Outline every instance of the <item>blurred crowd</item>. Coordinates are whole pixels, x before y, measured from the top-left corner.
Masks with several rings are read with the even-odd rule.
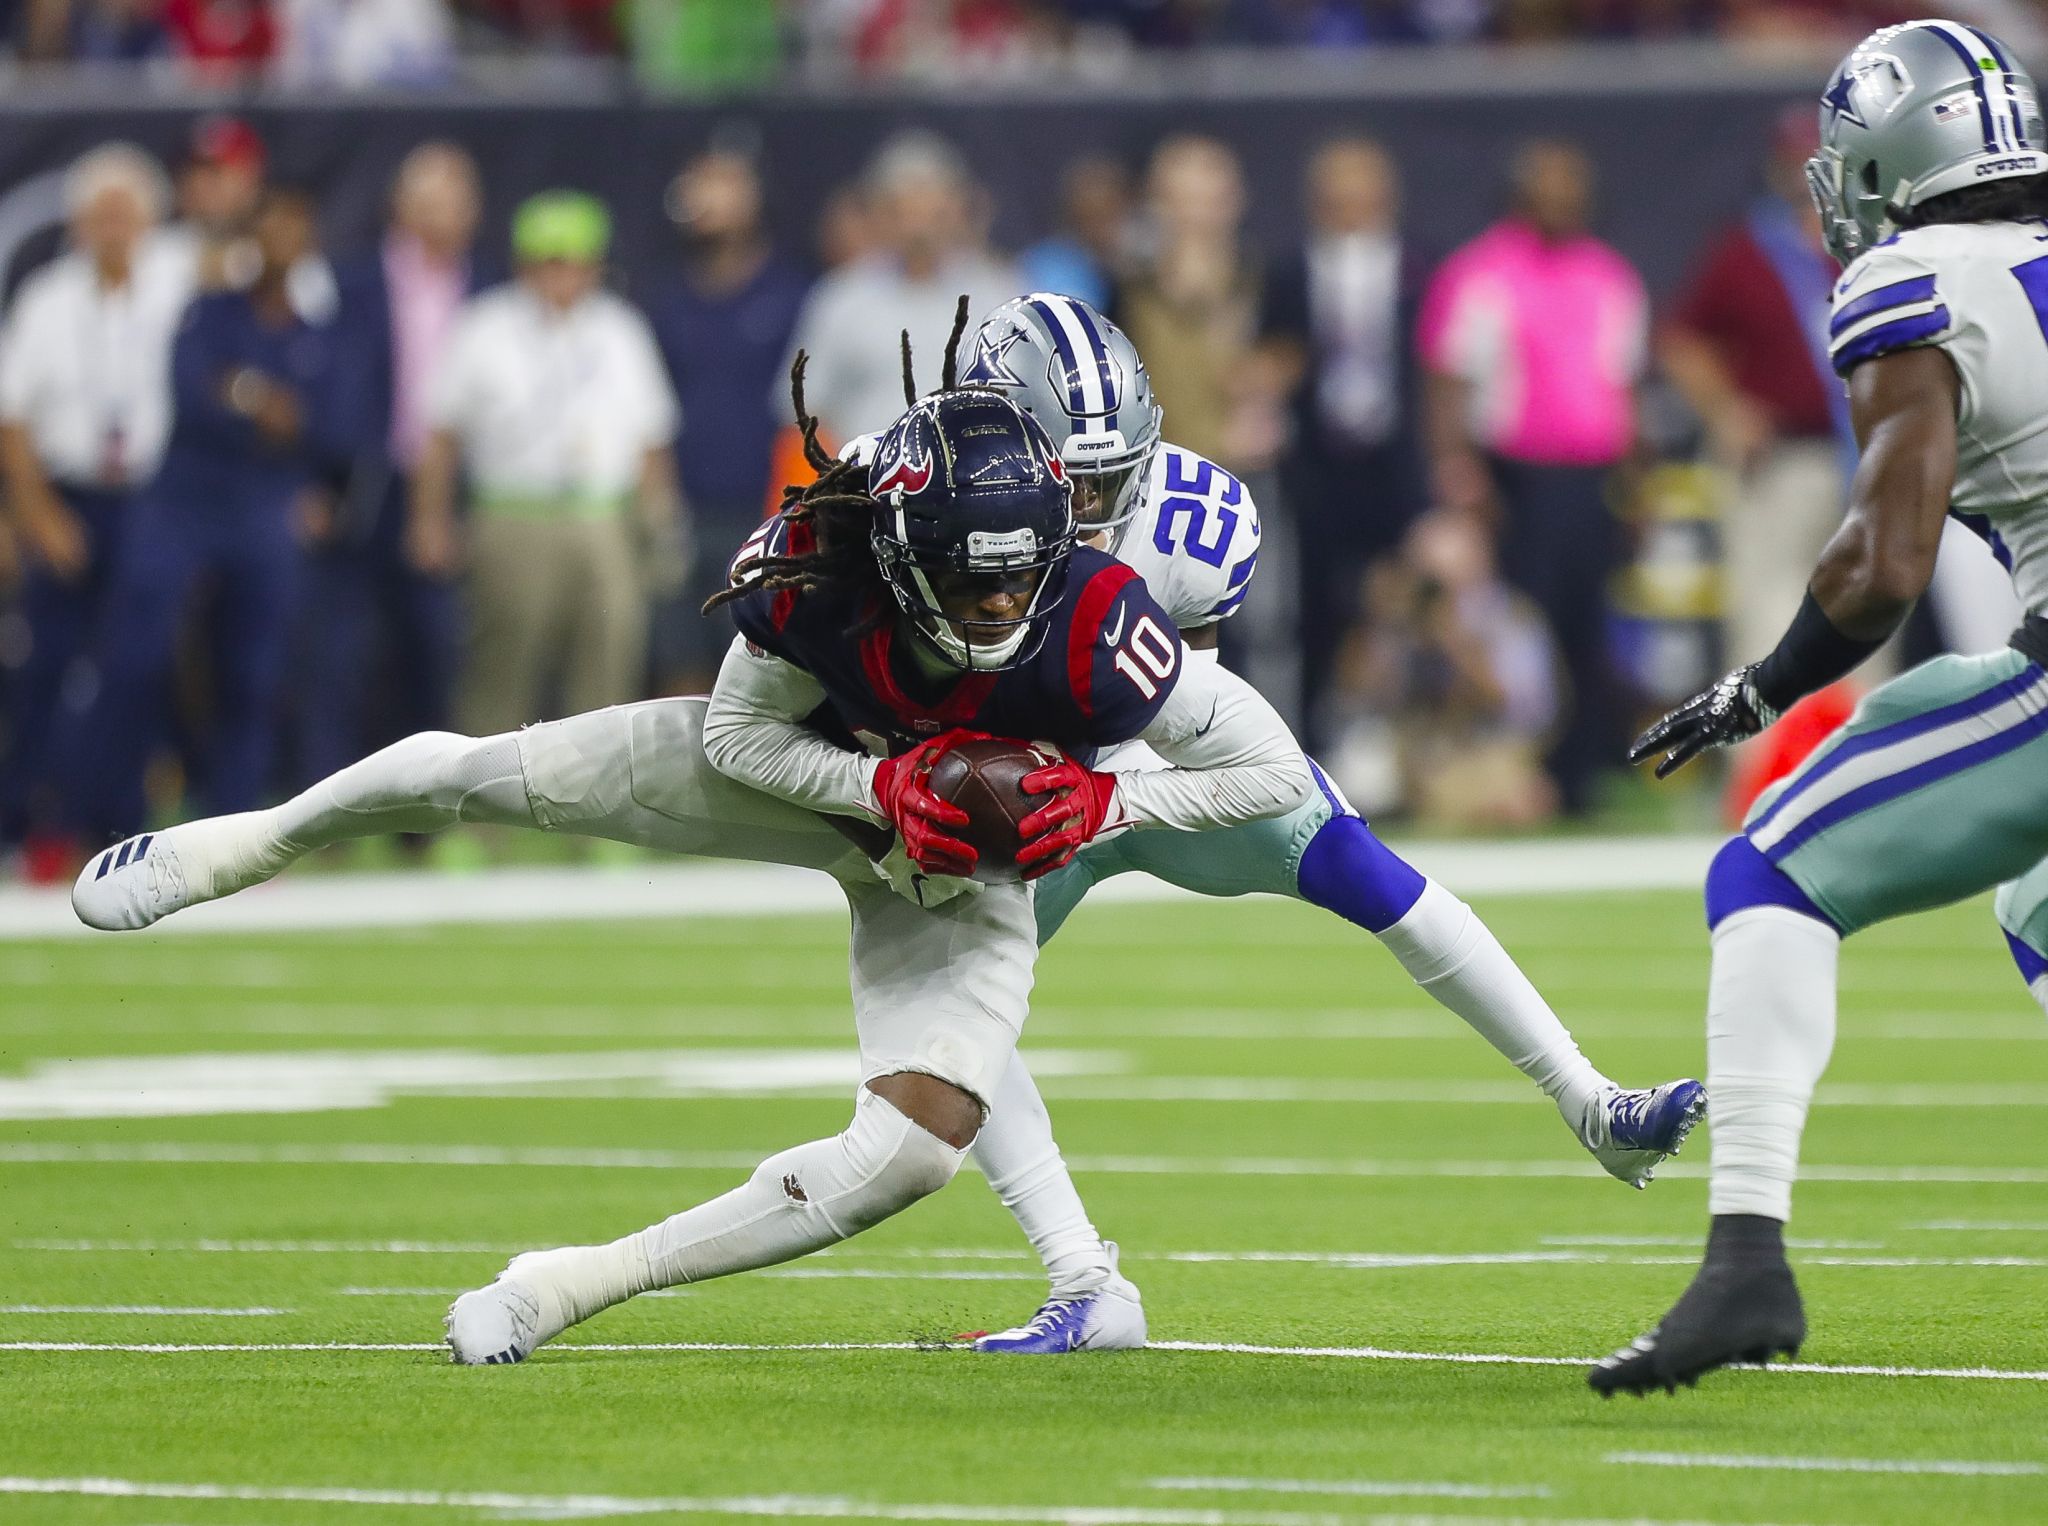
[[[1667,692],[1631,642],[1626,571],[1670,556],[1646,507],[1674,469],[1714,482],[1728,650],[1762,652],[1786,621],[1840,505],[1846,449],[1823,333],[1830,266],[1799,178],[1815,129],[1803,108],[1785,117],[1749,206],[1707,250],[1678,300],[1654,315],[1636,271],[1593,232],[1596,186],[1588,157],[1566,140],[1527,141],[1513,152],[1499,216],[1452,250],[1417,250],[1405,235],[1398,167],[1369,139],[1333,137],[1304,163],[1300,240],[1271,259],[1250,252],[1239,161],[1220,141],[1172,135],[1140,165],[1085,153],[1065,167],[1059,223],[1013,254],[990,247],[990,200],[942,136],[900,133],[820,208],[814,249],[777,248],[762,216],[773,183],[746,149],[716,140],[681,164],[666,194],[673,253],[620,294],[608,280],[611,208],[575,189],[533,195],[503,228],[482,228],[477,167],[459,146],[423,142],[398,167],[383,235],[362,248],[322,248],[317,204],[267,176],[264,143],[238,119],[201,121],[174,176],[133,146],[107,144],[68,169],[69,247],[19,283],[0,332],[0,848],[40,875],[61,875],[87,848],[174,812],[247,810],[410,731],[451,726],[477,735],[648,694],[704,689],[731,634],[696,612],[736,547],[802,465],[789,423],[786,374],[798,346],[811,353],[808,400],[835,441],[884,426],[902,407],[901,330],[929,387],[961,292],[978,313],[1034,288],[1079,295],[1115,317],[1147,360],[1170,439],[1242,476],[1264,514],[1267,548],[1258,592],[1226,634],[1227,654],[1272,696],[1364,808],[1450,826],[1524,826],[1595,808],[1633,721]],[[2003,615],[1972,590],[1955,607],[1973,612],[1995,645]],[[1678,683],[1720,660],[1711,639]]]
[[[0,0],[17,56],[27,61],[152,66],[215,82],[261,77],[292,85],[423,89],[444,83],[470,58],[622,59],[649,85],[688,88],[767,82],[793,69],[886,76],[941,73],[968,65],[1000,71],[1075,69],[1108,78],[1133,50],[1213,48],[1365,49],[1450,44],[1718,39],[1737,44],[1830,46],[1918,13],[1903,0]],[[2022,49],[2042,35],[2038,0],[1953,0],[1948,11],[1992,27]]]

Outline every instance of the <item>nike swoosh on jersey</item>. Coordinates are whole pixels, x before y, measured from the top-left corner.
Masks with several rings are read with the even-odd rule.
[[[1113,648],[1119,644],[1128,612],[1128,605],[1118,608],[1116,624],[1113,628],[1104,631],[1104,640],[1106,645]]]

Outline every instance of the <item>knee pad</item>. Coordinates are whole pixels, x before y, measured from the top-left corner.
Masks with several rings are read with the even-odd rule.
[[[1804,914],[1840,932],[1834,923],[1789,876],[1768,860],[1746,836],[1739,835],[1725,843],[1710,865],[1705,884],[1706,917],[1710,931],[1733,913],[1762,906],[1778,906]]]
[[[1417,903],[1426,883],[1424,876],[1380,842],[1363,819],[1348,814],[1333,816],[1315,835],[1303,853],[1297,873],[1297,886],[1303,898],[1378,935],[1395,924]]]
[[[754,1173],[754,1185],[819,1214],[842,1239],[866,1229],[945,1186],[958,1171],[965,1155],[909,1119],[884,1098],[862,1088],[852,1122],[837,1138],[795,1148],[764,1160]]]

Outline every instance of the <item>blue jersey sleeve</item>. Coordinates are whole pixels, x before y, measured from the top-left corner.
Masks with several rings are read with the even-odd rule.
[[[759,586],[753,566],[766,556],[791,554],[791,534],[798,529],[779,517],[766,522],[750,535],[730,560],[728,571],[729,586],[743,587],[752,582],[756,585],[728,605],[740,634],[754,646],[799,666],[805,666],[794,654],[786,632],[795,611],[797,596],[794,590],[771,591]]]
[[[1085,732],[1093,746],[1106,746],[1136,738],[1161,710],[1178,679],[1184,658],[1178,629],[1133,568],[1103,556],[1099,565],[1075,566],[1082,579],[1072,595],[1073,611],[1066,633],[1067,680]]]

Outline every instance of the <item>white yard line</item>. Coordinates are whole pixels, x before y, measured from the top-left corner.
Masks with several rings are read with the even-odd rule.
[[[2048,1233],[2048,1220],[2017,1221],[2013,1220],[1941,1220],[1908,1225],[1909,1229],[1939,1232],[2001,1232]]]
[[[1551,1498],[1555,1492],[1544,1485],[1490,1485],[1434,1481],[1328,1480],[1235,1477],[1161,1477],[1148,1480],[1148,1487],[1171,1491],[1265,1493],[1384,1498],[1419,1497],[1482,1500]]]
[[[294,1310],[271,1307],[210,1307],[143,1305],[22,1304],[0,1304],[0,1315],[125,1315],[215,1317],[270,1317],[291,1314]]]
[[[1106,1077],[1070,1076],[1046,1080],[1042,1088],[1048,1097],[1061,1101],[1146,1102],[1479,1105],[1532,1105],[1549,1101],[1526,1083],[1503,1081],[1423,1081],[1324,1080],[1283,1077],[1186,1076]],[[1822,1083],[1814,1098],[1814,1106],[1880,1108],[2048,1107],[2048,1084],[2024,1083],[1955,1084],[1951,1085]]]
[[[1618,1452],[1607,1454],[1603,1460],[1612,1464],[1682,1468],[1883,1474],[2028,1477],[2048,1475],[2048,1463],[1928,1459],[1870,1459],[1669,1452]]]
[[[1547,1246],[1582,1247],[1700,1247],[1702,1242],[1698,1234],[1684,1236],[1560,1235],[1542,1235],[1540,1243]],[[1816,1250],[1852,1250],[1875,1251],[1887,1248],[1882,1241],[1823,1240],[1788,1238],[1783,1242],[1788,1248]]]
[[[1150,1351],[1193,1354],[1491,1366],[1591,1367],[1595,1357],[1486,1353],[1424,1352],[1362,1346],[1283,1346],[1246,1343],[1163,1340],[1149,1343]],[[445,1351],[441,1343],[286,1342],[282,1343],[0,1341],[0,1352],[171,1355],[207,1353],[420,1353]],[[557,1357],[578,1353],[764,1353],[917,1351],[938,1354],[971,1348],[913,1342],[724,1343],[702,1342],[558,1342],[549,1349]],[[1926,1368],[1909,1366],[1777,1362],[1759,1371],[1774,1376],[1860,1376],[1981,1381],[2048,1382],[2048,1371],[1989,1368]]]
[[[843,913],[843,895],[826,876],[772,866],[661,862],[635,866],[502,869],[455,879],[432,873],[285,876],[264,887],[184,912],[140,936],[169,937],[200,933],[403,927],[433,924],[604,921]],[[1417,867],[1469,895],[1539,894],[1696,888],[1721,840],[1707,836],[1404,844],[1400,849]],[[67,937],[88,934],[70,910],[67,887],[35,888],[0,886],[0,939]],[[1145,876],[1122,876],[1090,893],[1091,903],[1187,900],[1191,895]]]
[[[1097,1506],[1037,1505],[1007,1506],[948,1503],[866,1501],[834,1496],[624,1496],[593,1494],[540,1495],[492,1491],[456,1491],[152,1482],[109,1478],[41,1478],[0,1476],[0,1494],[142,1499],[403,1507],[481,1512],[489,1516],[567,1520],[623,1516],[679,1515],[754,1518],[1017,1523],[1044,1523],[1048,1526],[1349,1526],[1382,1518],[1287,1512]],[[1427,1526],[1428,1517],[1403,1517],[1417,1526]]]
[[[750,1170],[772,1150],[694,1151],[423,1145],[244,1145],[153,1142],[110,1144],[36,1144],[0,1143],[0,1162],[26,1164],[375,1165],[443,1167],[555,1167],[575,1169]],[[1346,1177],[1405,1179],[1579,1179],[1604,1175],[1590,1159],[1543,1161],[1371,1160],[1139,1156],[1076,1156],[1068,1162],[1078,1172],[1119,1175]],[[2048,1185],[2048,1168],[1980,1166],[1859,1166],[1818,1164],[1801,1166],[1803,1181],[1851,1184]],[[1673,1161],[1660,1168],[1660,1178],[1706,1178],[1705,1165]]]
[[[419,1255],[466,1254],[514,1254],[531,1246],[469,1242],[300,1240],[152,1239],[76,1239],[44,1238],[9,1240],[6,1247],[16,1251],[101,1254],[108,1253],[397,1254]]]

